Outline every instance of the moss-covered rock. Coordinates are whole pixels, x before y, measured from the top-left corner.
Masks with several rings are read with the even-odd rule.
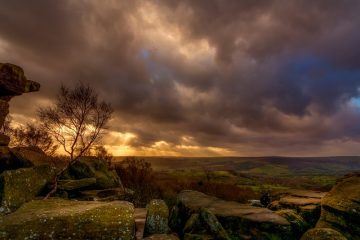
[[[296,237],[301,237],[306,230],[309,229],[310,225],[294,210],[288,209],[284,209],[282,210],[278,210],[276,213],[285,218],[290,222],[292,229],[293,232]]]
[[[145,225],[144,232],[144,237],[146,237],[150,236],[154,234],[165,234],[169,232],[168,222],[169,214],[169,210],[166,204],[166,203],[162,200],[155,199],[150,201],[150,202],[147,206],[147,212]]]
[[[178,196],[176,206],[173,210],[170,220],[170,225],[172,229],[181,234],[182,231],[187,221],[193,213],[200,213],[201,209],[206,209],[213,213],[226,231],[231,235],[237,235],[241,234],[255,237],[259,234],[270,233],[283,239],[293,239],[290,223],[283,217],[266,208],[255,207],[230,201],[226,201],[195,191],[186,190],[181,192]]]
[[[148,237],[144,238],[144,240],[179,240],[179,239],[176,235],[170,234],[154,234],[156,235],[152,235]]]
[[[301,240],[347,240],[342,234],[337,231],[330,228],[315,228],[307,231],[301,238]]]
[[[186,233],[184,237],[184,240],[216,240],[216,238],[210,235],[202,234],[196,234]]]
[[[64,172],[60,179],[73,179],[92,178],[96,178],[96,184],[94,184],[94,189],[103,189],[120,187],[121,183],[120,179],[115,170],[109,170],[106,162],[100,159],[93,157],[83,157],[70,166],[68,170]]]
[[[0,176],[0,212],[4,213],[8,213],[15,210],[25,203],[31,200],[36,196],[39,195],[49,182],[53,181],[55,177],[56,173],[56,169],[54,167],[47,165],[43,165],[30,168],[23,168],[15,170],[4,171]]]
[[[25,204],[15,212],[0,218],[0,239],[12,239],[16,240],[31,239],[104,239],[117,239],[130,240],[134,239],[134,232],[135,228],[134,221],[134,208],[132,204],[128,202],[117,201],[111,202],[97,202],[75,201],[60,199],[50,199],[46,200],[35,200]]]
[[[344,179],[332,188],[332,190],[322,199],[321,206],[321,216],[316,226],[318,228],[331,228],[337,230],[349,239],[360,239],[360,175],[355,175]]]

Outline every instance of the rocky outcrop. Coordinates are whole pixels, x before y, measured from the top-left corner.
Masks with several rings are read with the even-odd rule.
[[[72,179],[77,180],[87,178],[95,178],[97,182],[93,185],[93,189],[104,189],[121,187],[121,181],[115,170],[109,170],[107,163],[95,157],[82,157],[69,167],[67,171],[61,176],[61,179]]]
[[[336,230],[349,239],[360,239],[360,174],[353,174],[355,175],[350,175],[345,178],[332,188],[332,190],[322,199],[321,204],[321,216],[316,226],[318,228],[331,228]]]
[[[319,219],[321,210],[321,205],[320,207],[321,200],[326,194],[325,192],[321,192],[305,190],[287,190],[289,191],[277,193],[279,195],[274,197],[279,199],[272,202],[268,207],[270,209],[274,211],[284,209],[292,209],[296,211],[309,225],[313,227]]]
[[[22,95],[20,94],[37,91],[40,89],[40,84],[33,81],[29,80],[25,77],[23,69],[18,66],[12,64],[6,63],[0,63],[0,127],[2,127],[4,123],[5,119],[9,112],[9,102],[12,97]],[[2,134],[0,134],[0,173],[5,170],[16,169],[24,166],[22,162],[17,161],[17,159],[12,159],[12,156],[9,151],[8,146],[10,140],[9,137]]]
[[[301,240],[348,240],[342,234],[330,228],[313,228],[315,229],[311,229],[304,234],[301,238]]]
[[[287,209],[282,209],[284,210],[280,210],[276,211],[276,213],[288,220],[290,222],[294,236],[298,238],[302,236],[302,235],[310,226],[295,210]]]
[[[147,212],[145,226],[144,231],[144,235],[142,236],[147,237],[156,234],[167,234],[170,230],[168,226],[169,210],[166,204],[163,200],[155,199],[154,198],[147,206]]]
[[[291,225],[285,218],[266,208],[260,208],[238,203],[237,202],[225,201],[219,199],[199,192],[186,190],[180,193],[177,198],[177,202],[171,213],[170,220],[170,227],[179,234],[185,236],[184,229],[190,218],[195,218],[194,214],[200,214],[203,209],[209,210],[213,214],[230,237],[242,235],[242,236],[257,239],[269,239],[273,238],[286,239],[293,239]]]
[[[104,239],[117,239],[130,240],[134,239],[134,232],[135,228],[134,221],[134,207],[131,203],[122,201],[104,202],[99,202],[93,201],[89,202],[83,201],[75,201],[59,199],[50,199],[46,200],[35,200],[25,204],[15,212],[0,218],[0,239],[12,239],[16,240],[31,239]]]
[[[0,176],[0,212],[2,214],[11,212],[15,210],[25,203],[31,200],[42,192],[46,186],[48,182],[52,181],[55,177],[56,173],[56,169],[48,165],[43,165],[30,168],[23,168],[15,170],[4,171]]]

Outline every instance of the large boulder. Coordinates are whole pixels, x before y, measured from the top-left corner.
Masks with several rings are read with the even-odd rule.
[[[25,204],[15,212],[0,218],[0,239],[12,239],[16,240],[31,239],[92,239],[112,239],[133,240],[135,227],[134,220],[134,207],[131,203],[122,201],[104,202],[99,202],[93,201],[89,202],[83,201],[75,201],[60,199],[50,199],[46,200],[35,200]]]
[[[228,234],[216,217],[213,213],[206,209],[201,209],[199,213],[195,213],[190,216],[185,225],[183,231],[184,238],[187,239],[197,238],[201,237],[201,239],[208,238],[220,240],[229,240],[230,238]]]
[[[163,200],[155,199],[150,201],[150,202],[147,206],[147,212],[144,230],[144,235],[142,236],[147,237],[156,234],[167,234],[170,230],[168,226],[169,210],[166,204]]]
[[[347,240],[342,234],[330,228],[313,228],[306,232],[301,238],[301,240]]]
[[[18,147],[10,148],[10,152],[12,153],[14,160],[14,161],[21,162],[25,165],[32,166],[37,166],[46,164],[50,165],[54,165],[54,159],[51,157],[47,155],[39,148],[34,146],[35,147]]]
[[[9,105],[8,103],[12,97],[20,95],[24,93],[32,92],[40,90],[40,84],[33,81],[27,79],[22,68],[13,64],[7,63],[0,63],[0,128],[3,125],[6,117],[9,112]]]
[[[274,211],[285,209],[292,209],[296,211],[301,217],[313,227],[319,219],[321,210],[321,199],[327,194],[324,192],[313,191],[307,190],[290,190],[286,191],[282,191],[276,195],[279,195],[274,197],[279,199],[272,202],[268,207],[270,209]]]
[[[332,188],[332,190],[322,199],[321,204],[321,216],[316,226],[318,228],[331,228],[337,230],[349,239],[360,239],[360,174],[355,174],[344,179]]]
[[[46,186],[49,182],[53,181],[56,175],[56,170],[53,166],[46,165],[39,166],[30,168],[23,168],[15,170],[4,171],[0,176],[0,214],[8,213],[15,210],[25,203],[31,200],[42,192]]]
[[[121,187],[121,181],[115,170],[110,170],[106,162],[101,159],[94,157],[83,157],[78,160],[73,164],[62,174],[61,179],[75,179],[92,178],[96,178],[96,184],[92,185],[94,189],[103,189]]]
[[[297,238],[301,237],[303,234],[310,226],[295,210],[288,209],[284,209],[282,210],[278,210],[276,213],[285,218],[289,221],[292,227],[292,230],[294,234]]]
[[[215,197],[209,196],[200,192],[195,191],[185,190],[178,195],[176,204],[171,212],[170,221],[170,227],[181,235],[186,223],[194,213],[199,213],[205,208],[215,215],[218,221],[230,236],[246,235],[258,239],[269,239],[273,238],[286,239],[293,239],[292,231],[290,223],[285,218],[266,208],[261,208],[235,202],[221,200]]]

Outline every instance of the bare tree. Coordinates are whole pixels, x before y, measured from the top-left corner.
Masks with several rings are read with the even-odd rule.
[[[30,147],[38,147],[48,155],[53,156],[59,146],[55,144],[53,139],[51,135],[45,129],[41,127],[41,125],[37,126],[33,123],[29,123],[25,126],[21,126],[16,128],[12,128],[11,141],[11,146]]]
[[[63,149],[69,156],[70,160],[67,166],[60,172],[55,180],[55,185],[52,191],[46,196],[48,197],[57,190],[57,179],[65,170],[87,152],[89,152],[91,148],[100,138],[113,112],[112,108],[110,104],[99,100],[98,95],[89,85],[80,82],[72,89],[63,85],[61,87],[54,106],[39,109],[39,116],[46,131],[53,136]]]

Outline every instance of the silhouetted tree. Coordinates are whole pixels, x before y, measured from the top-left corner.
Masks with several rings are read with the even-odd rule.
[[[55,184],[53,190],[46,196],[48,197],[57,190],[57,179],[65,170],[87,152],[100,138],[113,112],[112,108],[110,104],[99,100],[98,95],[89,85],[80,82],[72,89],[63,85],[61,87],[54,106],[39,109],[39,116],[45,129],[60,145],[69,156],[70,160],[68,164],[59,174],[55,180]]]

